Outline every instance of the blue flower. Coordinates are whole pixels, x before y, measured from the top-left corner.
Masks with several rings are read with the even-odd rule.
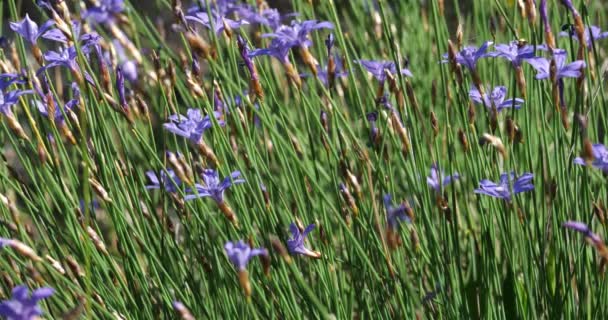
[[[243,5],[236,9],[237,14],[245,20],[253,24],[265,25],[274,30],[281,26],[281,22],[284,18],[293,16],[298,14],[291,14],[281,15],[277,9],[267,8],[259,12],[258,9],[248,5]]]
[[[315,20],[308,20],[303,22],[293,21],[290,26],[283,25],[277,28],[274,32],[261,35],[264,38],[268,37],[279,40],[286,46],[290,48],[293,47],[298,47],[307,48],[312,44],[307,35],[314,30],[324,29],[334,29],[332,22],[319,22]]]
[[[27,77],[25,74],[5,73],[4,74],[0,74],[0,91],[3,91],[13,84],[25,84],[27,81]]]
[[[124,11],[124,0],[101,0],[98,5],[89,8],[82,13],[82,18],[98,24],[110,24],[115,22],[116,16]]]
[[[11,22],[10,25],[11,29],[16,32],[33,45],[37,45],[37,39],[51,27],[56,23],[52,20],[49,20],[45,23],[39,28],[37,24],[29,18],[29,14],[26,14],[25,18],[19,22]]]
[[[342,60],[336,57],[334,60],[335,62],[335,69],[333,72],[333,76],[336,78],[344,77],[348,76],[348,72],[344,70]],[[326,88],[329,84],[329,75],[327,66],[323,67],[319,66],[317,74],[317,77],[323,84]],[[312,76],[309,74],[299,74],[303,78]]]
[[[400,221],[403,221],[407,223],[411,223],[411,219],[406,213],[410,212],[411,208],[404,203],[395,208],[392,204],[392,198],[390,194],[385,194],[383,198],[384,205],[387,212],[387,222],[390,229],[395,230],[397,229]]]
[[[4,317],[8,320],[31,320],[36,319],[44,313],[38,305],[39,301],[47,298],[54,294],[54,289],[49,287],[43,287],[32,292],[30,297],[28,288],[23,284],[12,289],[12,298],[9,300],[4,300],[0,305],[0,315]]]
[[[593,144],[592,146],[593,160],[591,164],[594,167],[601,170],[605,173],[608,173],[608,149],[602,144]],[[584,159],[580,157],[574,158],[574,163],[580,165],[587,165]]]
[[[123,109],[127,109],[128,105],[127,100],[126,102],[125,87],[125,79],[123,71],[121,66],[119,64],[116,68],[116,86],[119,98],[119,101],[120,105]]]
[[[586,67],[585,61],[579,60],[566,64],[566,51],[562,49],[553,49],[553,58],[555,59],[556,69],[556,75],[558,80],[566,77],[577,78],[581,75],[581,69]],[[550,70],[551,60],[541,57],[536,57],[525,60],[537,71],[536,78],[540,80],[550,78]]]
[[[594,244],[597,244],[602,242],[601,238],[596,234],[592,232],[590,228],[585,223],[576,221],[568,221],[564,223],[563,222],[562,226],[569,229],[576,231],[583,234],[586,238],[590,239]]]
[[[50,68],[61,66],[62,67],[67,67],[78,80],[82,80],[82,76],[80,74],[80,68],[76,60],[77,58],[77,52],[74,46],[70,46],[72,47],[64,48],[59,52],[52,51],[50,50],[44,54],[44,58],[48,63],[42,67],[37,71],[37,75],[41,74],[45,71]],[[83,76],[88,82],[94,85],[94,81],[86,71]],[[89,46],[82,45],[82,52],[86,55],[90,54]]]
[[[397,71],[396,64],[391,61],[387,61],[359,60],[355,60],[379,81],[381,82],[385,81],[387,76],[387,72],[392,75],[396,75]],[[403,68],[398,72],[409,77],[413,77],[413,75],[409,69]]]
[[[236,184],[240,184],[246,181],[243,179],[238,179],[240,176],[240,171],[233,171],[230,176],[225,178],[220,182],[218,172],[212,169],[204,169],[202,176],[205,185],[195,184],[196,193],[186,195],[184,199],[188,201],[194,199],[204,197],[210,197],[218,204],[224,203],[224,194],[225,190]],[[193,189],[188,189],[187,192],[193,192]]]
[[[289,251],[293,254],[299,254],[314,258],[320,258],[321,254],[317,251],[313,251],[305,247],[304,242],[308,234],[315,228],[315,224],[310,224],[302,233],[295,223],[291,223],[290,227],[290,231],[292,235],[291,239],[287,240],[287,244]]]
[[[154,171],[148,171],[145,173],[149,180],[151,184],[145,186],[146,189],[159,189],[164,188],[167,192],[172,193],[177,192],[181,184],[181,180],[179,178],[172,169],[167,169],[159,171],[161,172],[158,174]]]
[[[491,109],[492,106],[496,107],[497,113],[501,111],[505,108],[510,108],[514,106],[518,110],[524,102],[524,100],[519,98],[511,99],[506,99],[507,88],[504,86],[496,86],[492,91],[489,97],[488,97],[487,93],[481,94],[477,88],[473,87],[469,92],[469,96],[476,104],[485,105],[485,107]]]
[[[584,40],[586,43],[588,48],[592,49],[592,38],[594,42],[608,37],[608,31],[602,32],[600,28],[596,26],[590,26],[585,28],[584,36]],[[567,37],[571,36],[575,40],[580,42],[580,39],[578,39],[578,35],[572,29],[567,32],[563,31],[558,34],[562,37]]]
[[[284,41],[280,39],[273,39],[268,47],[269,48],[254,49],[249,53],[249,57],[253,58],[254,57],[265,55],[273,57],[280,61],[282,63],[289,63],[288,57],[289,51],[291,47],[290,47],[289,43]]]
[[[121,45],[119,41],[115,40],[112,43],[115,49],[118,60],[118,64],[121,66],[125,79],[132,83],[136,82],[138,77],[138,73],[137,69],[138,67],[136,61],[128,58],[123,46]]]
[[[0,113],[1,113],[7,116],[13,116],[12,112],[11,107],[19,102],[19,97],[26,94],[31,94],[34,92],[31,90],[16,90],[7,92],[0,91]]]
[[[177,114],[169,117],[170,122],[163,125],[165,129],[177,135],[187,138],[195,144],[200,142],[205,131],[213,126],[213,123],[209,115],[203,115],[200,109],[189,108],[185,116]],[[218,120],[219,126],[224,126],[225,124],[223,120]],[[220,116],[220,113],[214,112],[214,116],[217,120]]]
[[[516,179],[515,174],[516,173],[512,172],[509,174],[505,173],[501,174],[499,183],[497,184],[489,180],[485,179],[480,182],[480,187],[474,190],[475,193],[480,194],[484,194],[492,197],[499,198],[507,201],[511,200],[512,195],[533,190],[535,186],[532,184],[533,174],[531,173],[525,173]],[[513,194],[511,194],[510,185],[511,181],[513,184]]]
[[[226,253],[229,259],[234,266],[240,271],[244,271],[250,259],[256,256],[261,255],[268,256],[268,251],[263,248],[252,248],[246,243],[242,239],[237,242],[227,242],[224,247]]]
[[[466,47],[456,54],[456,62],[472,71],[476,71],[476,65],[478,60],[487,56],[486,52],[488,47],[493,43],[489,41],[485,41],[479,48],[471,46]],[[448,55],[447,53],[443,55],[444,60],[440,61],[443,63],[448,63]]]
[[[431,165],[430,176],[427,177],[427,184],[436,192],[440,192],[442,187],[444,187],[449,184],[454,180],[459,179],[459,175],[455,172],[453,175],[445,176],[443,171],[439,170],[436,164]]]
[[[487,53],[486,56],[491,57],[497,57],[505,59],[509,61],[515,67],[521,66],[521,63],[527,59],[534,58],[535,56],[534,47],[531,45],[520,45],[520,41],[515,40],[507,44],[501,44],[495,45],[495,51]]]
[[[249,22],[244,20],[237,21],[227,18],[213,10],[210,15],[214,18],[212,22],[209,18],[209,14],[206,12],[197,12],[193,14],[184,16],[186,20],[196,22],[202,25],[208,29],[213,29],[216,34],[220,34],[222,32],[226,29],[235,29],[239,28],[243,25],[249,24]]]
[[[71,40],[64,33],[64,32],[59,29],[55,28],[47,31],[42,36],[43,38],[61,43],[66,44]],[[81,25],[77,20],[73,20],[72,23],[73,39],[80,39]]]

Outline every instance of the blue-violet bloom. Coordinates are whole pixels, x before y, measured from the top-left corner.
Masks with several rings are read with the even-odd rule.
[[[578,78],[581,74],[581,69],[585,68],[587,64],[582,60],[578,60],[568,64],[566,64],[566,51],[561,49],[554,49],[553,54],[557,69],[557,79],[567,78],[565,77]],[[540,80],[550,78],[550,68],[551,60],[543,57],[536,57],[525,60],[537,71],[536,78]]]
[[[503,86],[498,86],[493,89],[488,98],[488,93],[481,94],[477,88],[473,87],[469,92],[469,96],[474,103],[482,105],[485,105],[485,107],[490,109],[495,105],[497,112],[499,112],[505,108],[515,107],[515,109],[519,109],[524,102],[524,100],[519,98],[505,100],[507,92],[507,88]]]
[[[54,294],[54,289],[50,287],[45,287],[34,290],[30,297],[28,288],[24,285],[20,285],[13,288],[11,299],[2,301],[0,304],[0,316],[4,317],[8,320],[29,320],[38,319],[38,317],[44,315],[38,303],[42,300],[47,298]]]
[[[497,198],[500,198],[507,201],[510,201],[512,196],[509,183],[513,181],[513,195],[524,192],[530,191],[534,189],[534,185],[532,184],[533,174],[531,173],[526,173],[516,178],[514,171],[509,174],[505,173],[501,174],[499,183],[497,184],[489,180],[485,179],[480,182],[480,187],[474,190],[475,193],[482,194]]]
[[[608,174],[608,149],[602,144],[593,144],[592,147],[593,155],[594,159],[591,165],[596,168],[602,170],[603,172]],[[587,165],[584,159],[580,157],[574,158],[574,163],[580,165]]]
[[[101,0],[98,5],[89,8],[82,13],[82,18],[98,24],[110,24],[115,22],[116,16],[124,11],[124,0]]]
[[[590,26],[585,28],[584,37],[588,48],[592,48],[592,38],[594,42],[608,37],[608,31],[602,32],[600,28],[596,26]],[[572,29],[568,31],[570,32],[563,31],[558,34],[562,37],[573,37],[574,40],[579,41],[577,34]]]
[[[165,129],[177,135],[187,138],[195,144],[200,142],[205,131],[213,126],[213,123],[209,115],[203,115],[200,109],[189,108],[185,116],[178,114],[169,116],[170,122],[163,125]],[[220,126],[224,126],[225,124],[223,120],[219,120],[221,114],[214,112],[213,116],[217,119]]]
[[[519,40],[515,40],[507,44],[499,44],[495,45],[495,51],[487,53],[486,56],[491,57],[495,57],[502,58],[507,60],[511,63],[514,68],[521,66],[522,62],[528,59],[535,57],[535,53],[534,46],[525,44],[526,45],[521,45]]]
[[[240,271],[244,271],[250,259],[254,257],[259,255],[263,255],[268,256],[268,251],[263,248],[252,248],[246,243],[242,239],[237,242],[227,242],[224,247],[227,255],[232,264]]]
[[[384,61],[362,60],[355,60],[362,66],[378,80],[378,81],[383,82],[385,81],[387,76],[387,72],[393,75],[397,75],[397,68],[395,63],[391,61]],[[413,75],[409,69],[405,68],[399,70],[399,73],[409,77],[413,77]]]
[[[576,221],[568,221],[564,223],[563,222],[562,226],[569,229],[576,231],[583,234],[586,238],[590,239],[594,244],[597,244],[602,242],[601,238],[596,234],[592,232],[590,228],[585,223]]]
[[[334,27],[331,22],[319,22],[315,20],[309,20],[301,22],[293,20],[290,26],[283,25],[279,27],[272,33],[263,34],[262,37],[268,37],[277,39],[282,41],[286,47],[298,47],[307,48],[312,44],[307,35],[314,30],[323,29],[333,29]]]
[[[36,45],[37,39],[51,27],[55,23],[53,20],[49,20],[46,22],[39,28],[36,22],[35,22],[30,19],[28,14],[26,14],[25,18],[18,22],[11,22],[9,27],[20,35],[27,41],[33,45]]]
[[[392,198],[390,194],[385,194],[383,198],[384,205],[387,212],[387,222],[389,227],[393,230],[397,229],[400,221],[403,221],[407,223],[411,223],[410,217],[406,214],[411,208],[404,203],[401,204],[397,207],[393,207],[392,202]]]
[[[224,191],[234,185],[244,183],[245,179],[239,179],[240,175],[241,175],[239,171],[234,171],[227,177],[220,181],[218,171],[211,169],[204,169],[202,176],[204,184],[195,184],[196,193],[187,194],[184,199],[187,201],[190,200],[203,197],[211,197],[216,203],[220,204],[224,203]],[[186,192],[193,192],[193,190],[189,188]]]
[[[181,184],[181,180],[179,178],[172,169],[161,169],[159,173],[151,170],[145,173],[149,180],[151,184],[145,186],[146,189],[159,189],[164,188],[168,193],[173,193],[177,192]]]
[[[427,177],[427,183],[429,187],[430,187],[438,193],[440,192],[442,187],[444,187],[449,184],[454,180],[459,179],[459,174],[455,173],[451,175],[446,176],[442,170],[439,170],[436,164],[431,165],[430,176]]]
[[[313,251],[305,247],[304,242],[308,234],[315,228],[315,224],[310,224],[302,233],[295,223],[291,223],[290,227],[290,231],[293,236],[287,242],[288,249],[290,253],[303,255],[314,258],[320,258],[321,254],[317,251]]]
[[[15,91],[4,92],[0,91],[0,113],[1,113],[9,117],[13,116],[12,112],[11,107],[19,102],[19,97],[26,94],[31,94],[34,92],[31,90],[13,90]]]
[[[471,71],[475,71],[478,60],[487,56],[486,52],[488,48],[492,43],[491,41],[485,41],[479,48],[472,46],[467,46],[457,53],[455,58],[457,63],[465,67]],[[443,55],[444,59],[440,62],[445,63],[449,62],[448,59],[448,55],[447,53]]]

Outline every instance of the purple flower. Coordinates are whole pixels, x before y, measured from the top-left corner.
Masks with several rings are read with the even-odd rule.
[[[603,39],[608,37],[608,31],[602,32],[600,28],[596,26],[590,26],[585,28],[584,39],[586,43],[588,48],[592,48],[592,38],[594,42],[598,40]],[[568,32],[563,31],[558,34],[563,37],[573,37],[574,40],[579,41],[577,34],[572,30]]]
[[[244,20],[237,21],[225,17],[219,14],[215,11],[212,11],[211,14],[213,18],[212,22],[209,18],[209,14],[206,12],[197,12],[191,15],[186,15],[185,18],[186,20],[196,22],[200,24],[209,29],[213,29],[216,34],[219,34],[224,31],[227,27],[230,29],[235,29],[239,28],[243,25],[249,24],[249,22]]]
[[[500,198],[504,200],[510,201],[512,196],[510,188],[510,182],[513,182],[513,195],[519,193],[534,190],[534,185],[532,184],[533,174],[531,173],[526,173],[515,179],[515,173],[511,172],[510,174],[505,173],[501,174],[499,183],[497,184],[491,181],[485,179],[480,182],[480,187],[474,190],[475,193],[480,194],[484,194],[493,197]]]
[[[571,229],[578,232],[583,234],[586,238],[590,239],[594,244],[601,243],[602,241],[600,237],[596,234],[592,232],[588,226],[585,223],[576,221],[568,221],[562,224],[562,226],[566,228]]]
[[[128,58],[123,47],[118,40],[114,40],[113,43],[114,47],[116,50],[118,60],[118,64],[121,66],[125,79],[132,83],[136,83],[138,76],[137,65],[136,61],[129,59]]]
[[[539,10],[540,12],[541,20],[543,23],[544,30],[547,34],[547,32],[551,32],[551,29],[549,21],[548,22],[547,5],[546,0],[540,0]]]
[[[56,28],[54,29],[49,30],[42,35],[43,38],[65,44],[66,44],[71,40],[59,29]],[[76,39],[80,39],[81,25],[77,20],[73,20],[72,23],[73,37]]]
[[[317,77],[323,84],[326,88],[329,84],[329,75],[327,71],[327,67],[325,66],[323,67],[319,66],[318,69],[317,73]],[[341,77],[345,77],[348,76],[348,72],[344,71],[342,60],[336,57],[334,60],[335,62],[335,67],[336,67],[334,76],[337,78]],[[300,76],[304,78],[312,76],[311,74],[300,74]]]
[[[292,21],[291,26],[287,26],[283,25],[277,28],[275,32],[262,35],[264,38],[268,37],[280,40],[284,43],[285,46],[292,47],[299,47],[308,48],[312,43],[307,36],[312,31],[325,28],[330,29],[334,28],[332,22],[319,22],[315,20],[308,20],[302,22]]]
[[[26,74],[3,73],[5,74],[0,74],[0,91],[4,91],[7,88],[13,84],[17,83],[18,84],[24,84],[27,82],[27,78]]]
[[[400,221],[404,221],[407,223],[411,223],[411,219],[406,213],[410,208],[404,203],[395,208],[393,206],[391,200],[391,194],[385,194],[383,198],[385,208],[387,212],[387,222],[390,228],[396,230],[398,226]]]
[[[608,173],[608,149],[602,144],[595,144],[592,146],[594,161],[590,164],[594,167],[601,170],[605,173]],[[587,165],[584,159],[580,157],[574,158],[574,163],[580,165]]]
[[[239,34],[237,37],[237,41],[240,53],[245,65],[247,68],[250,74],[252,79],[256,80],[258,79],[258,75],[252,60],[252,58],[250,55],[250,51],[247,43],[245,39]]]
[[[195,144],[201,141],[204,132],[212,127],[213,123],[209,115],[203,116],[201,110],[190,108],[187,111],[187,116],[176,114],[169,117],[170,122],[163,125],[165,129],[177,135],[187,138]],[[219,119],[220,113],[214,112],[213,116],[217,119]],[[217,120],[220,126],[224,126],[226,124],[221,120]]]
[[[38,38],[51,27],[55,23],[53,20],[49,20],[43,24],[39,29],[38,25],[30,19],[28,14],[26,14],[25,18],[19,22],[10,22],[10,28],[16,32],[33,45],[36,45]]]
[[[567,77],[578,78],[581,74],[581,69],[586,67],[584,60],[578,60],[566,65],[566,51],[561,49],[555,49],[553,52],[553,57],[555,61],[557,69],[557,80]],[[536,79],[545,79],[550,77],[550,66],[551,60],[541,57],[537,57],[525,60],[537,71]]]
[[[48,112],[49,112],[49,103],[45,101],[44,103],[38,100],[34,100],[33,102],[36,106],[42,115],[48,118],[52,117],[54,121],[60,125],[63,125],[65,120],[64,115],[73,110],[79,103],[79,97],[74,97],[76,98],[70,100],[65,104],[63,108],[59,107],[60,105],[57,100],[53,98],[54,108],[54,114],[50,116]]]
[[[449,184],[454,180],[459,179],[459,175],[455,172],[453,175],[445,176],[442,170],[438,169],[436,163],[431,166],[430,174],[427,178],[427,183],[431,188],[435,190],[435,192],[440,192],[442,187],[444,187]]]
[[[257,8],[252,7],[248,5],[243,5],[236,9],[237,14],[241,17],[246,21],[253,24],[265,25],[269,27],[270,29],[275,30],[281,25],[281,21],[286,17],[294,16],[294,14],[281,15],[277,9],[267,8],[259,12]]]
[[[45,59],[48,63],[44,68],[40,68],[45,70],[57,66],[63,66],[67,67],[72,70],[78,70],[79,68],[76,62],[77,52],[74,46],[68,48],[64,48],[61,52],[49,51],[43,55]]]
[[[370,140],[373,144],[379,137],[379,129],[377,126],[378,113],[379,112],[375,111],[366,114],[366,118],[370,124]]]
[[[280,39],[273,39],[270,44],[268,48],[256,49],[250,52],[249,57],[252,58],[258,56],[266,55],[274,57],[282,63],[289,63],[288,57],[289,51],[291,47],[288,43]]]
[[[492,43],[491,41],[486,41],[478,48],[472,46],[468,46],[464,48],[456,54],[456,62],[463,66],[472,71],[476,70],[476,65],[478,60],[487,56],[486,52],[488,48]],[[448,55],[447,53],[443,55],[444,60],[440,61],[443,63],[448,63]]]
[[[387,76],[386,71],[392,75],[396,75],[397,71],[396,64],[391,61],[385,61],[361,60],[355,60],[360,64],[380,82],[384,82]],[[413,75],[409,69],[403,67],[399,72],[404,75],[409,77],[413,77]]]
[[[315,228],[315,224],[310,224],[302,233],[295,223],[291,223],[290,227],[290,231],[293,237],[287,241],[288,250],[293,254],[298,254],[307,256],[315,258],[319,258],[321,255],[319,252],[313,251],[305,247],[304,242],[308,234]]]
[[[236,0],[215,0],[211,1],[203,0],[198,0],[195,5],[192,6],[187,9],[187,14],[193,14],[198,12],[202,12],[207,13],[207,11],[217,12],[222,15],[227,15],[237,10],[239,7]]]
[[[55,289],[48,287],[44,287],[33,291],[30,297],[28,288],[24,285],[13,287],[11,300],[5,300],[0,303],[0,315],[9,320],[27,320],[36,319],[44,313],[38,305],[39,301],[47,298],[54,294]]]
[[[501,44],[495,45],[495,51],[487,53],[486,56],[491,57],[496,57],[503,58],[511,62],[514,67],[519,67],[524,60],[529,59],[535,57],[534,47],[530,45],[520,45],[520,41],[515,40],[507,44]]]
[[[31,90],[16,90],[7,92],[0,91],[0,113],[1,113],[7,116],[12,116],[12,112],[11,107],[18,103],[20,96],[27,94],[31,94],[34,92]]]
[[[497,112],[500,112],[502,109],[507,108],[515,107],[515,109],[519,109],[524,102],[524,100],[519,98],[505,100],[507,88],[503,86],[498,86],[493,89],[489,97],[487,93],[482,96],[478,89],[475,87],[472,88],[469,93],[470,98],[477,104],[484,105],[488,108],[496,107]]]
[[[567,10],[570,10],[572,14],[575,18],[580,16],[579,12],[576,9],[573,3],[572,4],[572,0],[561,0],[561,3],[569,9]]]
[[[227,242],[224,247],[229,259],[234,266],[240,271],[244,271],[250,259],[254,257],[259,255],[263,255],[268,256],[268,251],[263,248],[252,248],[246,243],[242,239],[237,242]]]
[[[72,47],[62,49],[62,52],[49,51],[44,54],[44,58],[48,63],[37,71],[37,75],[41,74],[48,69],[54,67],[61,66],[69,68],[73,73],[79,76],[80,72],[80,68],[76,61],[77,57],[77,52],[74,46],[70,46]],[[84,74],[85,79],[90,83],[94,85],[94,81],[86,71]],[[84,54],[89,54],[88,46],[83,46],[82,49]]]
[[[155,171],[148,171],[145,173],[149,180],[151,184],[145,186],[146,189],[159,189],[164,188],[167,192],[172,193],[177,192],[182,182],[172,169],[161,169],[158,175]]]
[[[186,201],[203,197],[210,197],[219,204],[224,203],[224,191],[233,185],[244,183],[245,179],[238,179],[240,176],[240,171],[233,171],[230,176],[226,177],[223,181],[220,181],[218,172],[212,169],[204,169],[202,176],[204,183],[203,185],[199,184],[195,184],[196,193],[186,195],[184,198]],[[186,192],[193,192],[193,190],[189,188]]]
[[[101,0],[97,6],[94,6],[84,11],[82,15],[82,18],[98,24],[105,24],[114,23],[116,15],[120,14],[124,9],[124,0]]]
[[[123,109],[127,109],[128,107],[125,94],[125,78],[122,69],[120,65],[116,67],[116,86],[118,93],[119,98],[119,102],[121,106]]]

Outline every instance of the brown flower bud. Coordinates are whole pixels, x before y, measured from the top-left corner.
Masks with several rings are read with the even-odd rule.
[[[270,239],[271,245],[273,249],[277,252],[286,263],[291,264],[292,260],[286,248],[280,240],[275,236],[271,236]]]
[[[107,202],[112,202],[112,199],[110,198],[108,193],[102,185],[96,180],[92,178],[89,178],[88,180],[94,192],[103,200]]]
[[[68,256],[66,259],[68,266],[74,275],[80,277],[84,277],[85,275],[84,271],[82,269],[75,259],[71,256]]]
[[[93,242],[96,248],[104,254],[108,256],[108,252],[105,245],[95,230],[89,226],[87,226],[87,233]]]
[[[439,132],[438,120],[433,110],[430,114],[431,128],[432,128],[434,137],[438,137],[437,136]]]
[[[480,139],[479,142],[481,146],[488,144],[497,149],[501,155],[505,158],[507,157],[506,149],[505,148],[500,138],[489,134],[488,133],[484,133]]]
[[[458,129],[458,138],[460,143],[463,148],[464,152],[468,152],[469,148],[468,140],[465,133],[462,129]]]
[[[238,219],[231,208],[225,202],[221,202],[217,204],[221,211],[230,222],[237,228],[239,227]]]

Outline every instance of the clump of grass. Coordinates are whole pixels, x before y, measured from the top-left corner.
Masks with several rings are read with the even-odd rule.
[[[149,2],[161,15],[142,14],[136,1],[40,2],[33,13],[22,10],[20,1],[9,0],[0,12],[10,28],[0,29],[0,96],[2,156],[0,179],[1,315],[8,318],[144,318],[343,318],[482,317],[557,318],[564,314],[600,318],[607,314],[604,272],[607,256],[604,240],[608,164],[604,69],[605,7],[600,3],[472,1],[465,9],[459,3],[390,1],[292,1],[292,11],[277,11],[263,1]]]

